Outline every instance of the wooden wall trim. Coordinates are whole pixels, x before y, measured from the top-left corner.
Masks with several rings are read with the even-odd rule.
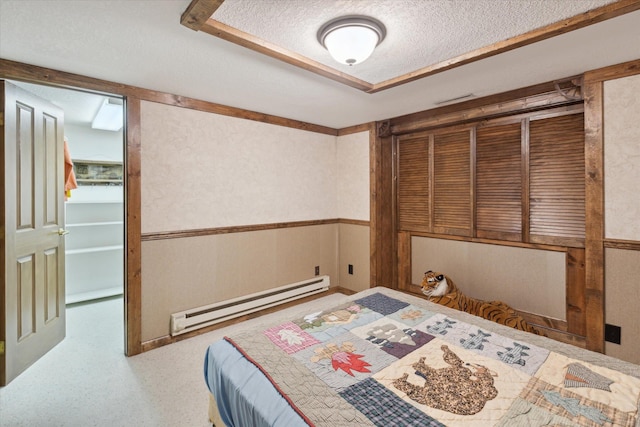
[[[126,176],[124,180],[125,190],[125,257],[126,273],[124,301],[125,305],[125,327],[126,331],[125,344],[125,354],[129,357],[142,352],[141,341],[141,327],[142,285],[141,266],[142,262],[141,239],[141,140],[140,113],[140,100],[134,97],[127,97],[126,102],[126,142],[125,157]]]
[[[539,326],[545,329],[552,329],[557,331],[566,332],[568,331],[568,322],[562,320],[541,315],[519,310],[515,310],[518,314],[522,316],[527,322],[534,325]]]
[[[354,225],[365,226],[369,227],[370,225],[370,221],[365,220],[347,219],[343,218],[339,218],[336,222],[343,224],[349,224]]]
[[[479,238],[447,234],[431,233],[415,231],[410,231],[411,236],[449,240],[463,241],[473,243],[479,243],[503,246],[518,247],[520,248],[544,250],[558,252],[567,252],[568,248],[565,246],[560,246],[544,244],[519,242],[515,241],[498,240],[483,238]]]
[[[130,97],[135,97],[141,100],[197,110],[221,115],[255,121],[328,135],[337,136],[339,130],[323,126],[299,121],[248,110],[227,106],[211,102],[141,88],[42,67],[21,63],[0,58],[0,77],[3,78],[73,89],[78,88]]]
[[[412,283],[412,255],[411,234],[407,232],[400,232],[397,234],[398,262],[398,275],[399,275],[397,287],[398,290],[409,291]]]
[[[376,132],[370,132],[370,212],[371,218],[370,222],[371,286],[383,286],[393,288],[397,280],[396,271],[397,267],[395,227],[396,221],[395,217],[394,152],[394,146],[393,137],[387,133],[388,128],[387,121],[376,122]]]
[[[141,237],[142,241],[164,240],[171,239],[195,237],[224,234],[261,231],[268,230],[288,228],[303,227],[331,224],[336,224],[340,222],[349,223],[346,221],[351,221],[355,222],[358,220],[335,219],[299,221],[276,223],[246,225],[222,227],[182,230],[143,233]],[[362,223],[358,222],[358,225],[362,225],[367,222],[362,220]]]
[[[371,132],[375,130],[375,122],[368,122],[370,123],[365,123],[344,128],[338,129],[337,136],[343,136],[361,132],[367,131]]]
[[[586,341],[584,336],[570,332],[568,323],[561,320],[535,314],[517,310],[515,311],[524,318],[528,323],[537,327],[548,337],[552,339],[582,348],[586,348]]]
[[[481,109],[496,104],[501,104],[505,103],[537,96],[543,94],[556,93],[555,82],[547,82],[479,98],[472,99],[458,103],[438,107],[413,113],[395,117],[390,119],[391,125],[400,128],[410,125],[416,122],[425,121],[437,116],[442,116],[468,110]],[[561,88],[572,83],[565,83],[573,80],[577,81],[581,79],[581,76],[574,76],[567,79],[562,79]]]
[[[581,103],[581,100],[570,100],[555,90],[527,96],[524,97],[487,105],[468,108],[442,114],[430,115],[412,122],[402,122],[394,124],[393,120],[391,130],[394,135],[397,135],[419,131],[431,128],[435,128],[457,124],[469,123],[481,120],[517,113],[523,113],[543,109],[548,109],[552,107],[568,106]],[[486,98],[488,102],[491,99]]]
[[[640,59],[610,66],[590,71],[585,73],[584,76],[585,83],[593,83],[616,79],[630,76],[640,74]]]
[[[585,289],[585,251],[582,249],[568,248],[566,256],[566,315],[568,328],[568,332],[584,337],[586,333]]]
[[[568,115],[583,113],[584,107],[582,103],[579,103],[552,108],[517,114],[491,119],[484,119],[477,124],[477,127],[480,128],[489,126],[504,125],[515,123],[520,123],[524,120],[532,121],[541,120]]]
[[[370,171],[369,175],[370,209],[370,231],[369,235],[370,251],[370,284],[372,287],[377,285],[378,269],[378,247],[382,242],[379,237],[378,222],[379,199],[378,192],[379,182],[384,174],[380,162],[380,143],[376,132],[372,131],[369,135],[369,165]]]
[[[155,95],[153,92],[149,94],[147,101],[156,102],[168,105],[185,108],[227,116],[249,120],[306,131],[335,136],[337,135],[337,129],[305,122],[290,119],[224,105],[195,99],[176,95],[164,94]]]
[[[603,94],[603,82],[587,82],[584,87],[585,105],[585,221],[586,225],[585,240],[585,271],[586,341],[587,348],[594,351],[604,352],[605,348],[604,339],[604,300],[605,296],[604,279],[604,179]]]
[[[604,239],[604,248],[618,249],[631,250],[640,251],[640,241],[636,241],[619,239],[610,239],[606,238],[608,239]]]
[[[299,221],[276,223],[257,224],[234,226],[209,228],[182,230],[143,233],[141,236],[141,241],[148,241],[205,236],[213,235],[260,231],[286,228],[305,227],[329,224],[347,224],[370,227],[370,221],[344,218],[333,218],[333,219]]]

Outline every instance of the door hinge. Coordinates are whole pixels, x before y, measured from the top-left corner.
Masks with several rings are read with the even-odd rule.
[[[0,356],[4,355],[5,351],[5,343],[4,341],[0,341]]]
[[[0,126],[4,126],[4,112],[0,112]]]

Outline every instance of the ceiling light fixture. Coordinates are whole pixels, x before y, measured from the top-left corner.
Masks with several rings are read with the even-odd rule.
[[[376,46],[382,42],[386,35],[386,30],[383,24],[379,20],[364,16],[348,16],[338,18],[330,21],[323,25],[317,33],[317,37],[320,44],[326,48],[334,59],[340,63],[351,66],[365,61],[373,52]]]

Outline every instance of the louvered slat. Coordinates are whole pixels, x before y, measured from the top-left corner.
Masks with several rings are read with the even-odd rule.
[[[479,128],[477,132],[476,151],[476,232],[478,237],[491,238],[520,241],[522,237],[522,196],[521,123],[515,123],[507,125]]]
[[[545,242],[545,236],[554,237],[553,241],[557,243],[559,238],[584,239],[585,231],[584,123],[583,114],[570,115],[534,121],[530,122],[530,233],[532,241]]]
[[[433,198],[434,232],[439,232],[462,235],[471,235],[471,203],[470,150],[470,131],[465,130],[435,135],[434,144]]]
[[[399,228],[403,230],[430,232],[429,191],[429,136],[419,138],[401,139],[398,144],[398,183],[397,187],[398,215]]]

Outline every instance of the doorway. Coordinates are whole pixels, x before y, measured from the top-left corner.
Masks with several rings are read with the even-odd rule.
[[[77,188],[71,190],[65,197],[65,230],[69,233],[65,237],[65,297],[66,307],[94,304],[107,298],[118,299],[120,305],[116,311],[104,312],[104,323],[115,325],[121,324],[125,279],[124,234],[125,200],[123,183],[125,150],[124,101],[121,97],[13,81],[15,85],[61,108],[64,112],[64,134],[70,156],[74,164],[74,171]],[[108,121],[99,123],[95,120],[99,112],[106,112]],[[117,332],[124,343],[124,327]]]

